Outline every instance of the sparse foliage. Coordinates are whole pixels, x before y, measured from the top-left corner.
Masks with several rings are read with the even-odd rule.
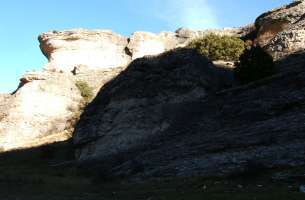
[[[82,97],[83,97],[86,102],[90,102],[92,99],[94,95],[93,93],[93,89],[84,81],[80,81],[80,80],[75,83],[75,84],[77,88],[78,88],[80,92]]]

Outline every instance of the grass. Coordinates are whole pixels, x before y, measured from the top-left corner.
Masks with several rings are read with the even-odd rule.
[[[305,194],[299,193],[298,188],[299,182],[292,180],[285,180],[275,181],[269,178],[275,171],[263,173],[263,175],[251,179],[241,176],[234,177],[223,179],[212,178],[208,179],[198,177],[188,178],[178,178],[154,180],[150,180],[140,183],[132,183],[124,181],[106,181],[100,180],[97,182],[95,177],[91,177],[81,172],[74,165],[55,165],[63,162],[73,160],[73,148],[71,142],[66,142],[60,143],[34,149],[5,153],[0,155],[0,199],[11,200],[42,200],[65,200],[69,199],[76,200],[137,200],[207,200],[223,200],[227,199],[232,200],[268,200],[272,199],[283,200],[300,200],[305,198]],[[303,169],[285,169],[284,171],[289,174],[294,173],[304,172]]]

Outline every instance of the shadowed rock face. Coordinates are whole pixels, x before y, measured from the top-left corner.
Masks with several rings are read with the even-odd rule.
[[[167,113],[163,113],[168,105],[173,105],[205,97],[208,92],[215,91],[220,84],[218,71],[211,62],[198,54],[195,50],[179,49],[154,57],[148,57],[136,60],[124,71],[117,77],[108,83],[103,87],[95,100],[86,109],[83,119],[78,125],[74,135],[75,144],[80,145],[79,160],[85,160],[93,158],[107,157],[126,152],[133,148],[137,148],[139,145],[144,144],[160,134],[171,125],[169,121],[165,120]],[[94,150],[89,149],[93,144]]]
[[[304,69],[292,70],[285,74],[278,75],[260,82],[214,94],[218,82],[212,65],[206,60],[186,51],[170,52],[157,57],[136,60],[122,73],[115,79],[102,88],[96,99],[87,108],[76,128],[74,141],[78,149],[77,154],[79,161],[87,167],[92,166],[97,171],[106,172],[114,176],[140,177],[187,176],[200,175],[207,176],[221,176],[245,170],[257,166],[268,168],[284,166],[297,166],[305,164],[305,126],[304,122],[305,118],[305,73]]]

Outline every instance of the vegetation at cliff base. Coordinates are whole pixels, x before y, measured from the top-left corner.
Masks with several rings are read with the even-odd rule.
[[[205,36],[200,38],[195,39],[188,44],[187,47],[190,48],[194,48],[198,50],[200,54],[201,54],[207,57],[212,60],[236,61],[239,59],[240,55],[244,52],[245,48],[245,44],[244,41],[239,38],[231,36],[222,36],[214,34],[209,34]]]
[[[259,46],[254,46],[250,48],[245,50],[244,52],[240,57],[240,62],[234,71],[236,78],[242,83],[248,83],[254,81],[273,75],[275,72],[275,67],[272,56],[271,56],[267,53]]]
[[[93,93],[93,89],[84,81],[79,81],[81,80],[77,81],[76,82],[75,84],[76,86],[79,90],[81,94],[81,95],[84,99],[86,102],[90,102],[92,99],[94,95]]]

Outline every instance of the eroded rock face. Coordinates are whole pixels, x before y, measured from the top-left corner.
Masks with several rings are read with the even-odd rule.
[[[174,32],[176,33],[168,32],[162,32],[157,34],[146,32],[136,32],[132,34],[129,40],[129,43],[127,47],[132,56],[132,60],[148,55],[157,55],[176,48],[181,47],[185,47],[191,40],[205,36],[212,33],[219,35],[226,35],[230,36],[243,37],[251,31],[250,28],[252,26],[245,26],[247,27],[237,28],[214,29],[210,29],[201,31],[197,31],[189,29],[181,28]]]
[[[279,60],[288,56],[292,54],[300,52],[305,50],[305,19],[293,24],[292,24],[286,29],[278,34],[268,42],[268,43],[265,47],[268,53],[272,55],[275,60]]]
[[[257,42],[262,46],[264,46],[269,43],[270,40],[276,36],[276,35],[289,27],[289,25],[296,23],[305,13],[305,1],[301,0],[297,0],[290,4],[268,12],[263,14],[257,18],[255,24],[258,31],[257,38]]]
[[[74,126],[79,117],[86,102],[84,100],[79,89],[74,85],[78,81],[85,81],[90,87],[94,95],[98,92],[103,85],[116,76],[124,69],[119,67],[112,69],[105,69],[93,70],[85,66],[79,66],[75,74],[46,71],[38,72],[31,72],[26,74],[21,78],[19,87],[13,95],[6,94],[0,96],[0,151],[7,151],[17,149],[33,147],[66,140],[71,138]]]
[[[49,60],[44,71],[28,73],[22,77],[18,88],[13,95],[0,95],[0,147],[2,151],[6,151],[14,149],[32,147],[54,142],[65,140],[69,138],[73,129],[73,124],[77,119],[77,117],[84,102],[80,92],[75,85],[76,81],[85,81],[91,88],[95,96],[103,85],[121,73],[132,60],[148,55],[156,55],[186,44],[190,40],[203,34],[202,32],[181,29],[176,33],[164,32],[157,34],[142,32],[136,32],[129,39],[109,31],[101,30],[93,30],[78,29],[66,31],[55,31],[41,34],[39,38],[41,50]],[[189,91],[191,95],[206,95],[202,88],[193,88],[193,91]],[[188,98],[186,94],[178,98]],[[209,62],[204,59],[204,63]]]
[[[103,160],[103,162],[117,162],[116,158],[129,153],[134,153],[134,151],[149,144],[155,139],[159,138],[163,133],[171,127],[173,118],[179,117],[175,115],[175,106],[203,98],[209,93],[221,88],[220,73],[209,60],[198,54],[196,50],[180,49],[156,56],[145,57],[134,61],[130,66],[117,77],[105,85],[96,98],[87,108],[80,121],[74,134],[74,141],[78,148],[78,159],[83,162],[95,160]]]
[[[112,68],[122,66],[126,66],[131,60],[130,56],[126,54],[125,49],[128,42],[126,37],[116,34],[106,30],[96,30],[74,29],[76,30],[62,31],[55,31],[41,34],[39,37],[40,47],[42,51],[49,61],[49,63],[44,67],[49,70],[54,70],[70,72],[78,65],[85,65],[93,69]]]
[[[135,32],[129,38],[104,30],[93,30],[79,29],[63,31],[55,31],[41,34],[39,37],[40,47],[45,56],[48,58],[49,62],[44,68],[48,70],[69,72],[73,71],[75,67],[84,66],[92,70],[109,69],[119,67],[125,67],[133,60],[148,55],[156,55],[178,47],[183,47],[189,42],[194,39],[211,33],[241,37],[245,35],[249,32],[249,27],[212,30],[196,31],[188,29],[178,29],[175,33],[171,32],[162,32],[157,34],[146,32]]]
[[[177,47],[179,43],[179,41],[175,34],[170,32],[164,32],[159,34],[155,34],[147,32],[134,32],[130,38],[130,41],[127,47],[131,53],[132,57],[132,60],[148,55],[157,55],[166,51],[173,49]]]
[[[61,141],[68,139],[71,135],[74,125],[72,121],[76,116],[79,111],[81,105],[82,99],[78,90],[75,86],[73,77],[67,74],[44,72],[37,72],[25,75],[22,79],[23,83],[21,88],[13,95],[8,96],[9,102],[4,109],[6,109],[5,116],[0,119],[0,147],[1,151],[38,146],[44,144]]]
[[[305,72],[303,67],[298,72],[291,69],[289,73],[276,76],[263,82],[220,92],[212,95],[218,82],[215,78],[212,65],[204,59],[200,59],[191,53],[169,53],[156,57],[136,60],[121,74],[117,78],[106,85],[94,101],[86,110],[76,129],[74,141],[78,149],[77,154],[79,161],[87,167],[94,165],[94,169],[109,176],[125,176],[135,178],[175,176],[221,176],[253,169],[258,166],[264,168],[295,166],[301,166],[305,164],[305,123],[304,107],[305,93]]]

